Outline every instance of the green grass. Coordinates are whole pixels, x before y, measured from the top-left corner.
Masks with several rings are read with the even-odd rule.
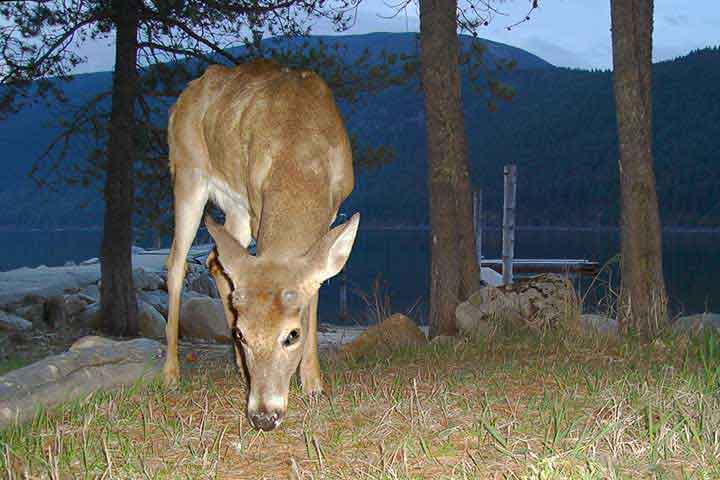
[[[10,358],[5,360],[0,361],[0,375],[3,375],[8,372],[25,366],[32,362],[27,359],[14,358]]]
[[[185,368],[180,388],[168,391],[157,382],[116,392],[97,394],[36,417],[31,423],[0,432],[0,475],[10,478],[251,478],[404,479],[439,478],[577,479],[672,478],[703,479],[720,478],[720,342],[715,334],[706,334],[693,339],[668,336],[650,343],[547,334],[541,337],[507,332],[490,338],[395,351],[389,358],[365,358],[351,362],[329,357],[322,363],[328,395],[317,403],[307,400],[293,381],[288,417],[279,430],[267,434],[250,429],[244,417],[245,388],[226,357]]]

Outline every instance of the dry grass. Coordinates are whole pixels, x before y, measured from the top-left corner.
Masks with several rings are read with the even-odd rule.
[[[278,431],[267,433],[252,431],[244,417],[245,390],[225,351],[202,350],[199,361],[186,366],[180,388],[168,392],[158,382],[112,393],[97,394],[48,414],[41,414],[30,424],[0,433],[0,474],[8,478],[144,478],[353,479],[496,478],[538,479],[643,478],[720,478],[720,351],[717,336],[694,341],[671,337],[651,344],[613,343],[608,340],[501,334],[490,341],[476,340],[395,352],[392,357],[350,362],[326,357],[323,367],[328,395],[314,404],[301,395],[298,385],[293,385],[288,416]]]

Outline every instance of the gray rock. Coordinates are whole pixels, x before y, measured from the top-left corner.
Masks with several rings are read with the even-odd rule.
[[[153,306],[143,301],[138,301],[138,318],[140,334],[141,336],[151,338],[164,338],[166,322],[162,314],[157,311]]]
[[[69,267],[76,266],[76,263],[73,261],[66,261],[64,264],[65,267]]]
[[[214,280],[208,272],[203,272],[192,278],[189,283],[189,290],[193,291],[212,298],[219,298],[219,294]]]
[[[94,302],[100,301],[101,293],[98,286],[96,284],[92,284],[87,286],[80,290],[79,294],[91,299]]]
[[[490,335],[497,326],[491,319],[485,317],[482,310],[469,301],[459,303],[455,313],[458,329],[466,334],[485,336]]]
[[[163,288],[165,284],[162,278],[156,273],[147,271],[141,267],[133,270],[133,285],[136,290],[157,290]]]
[[[81,262],[80,263],[81,266],[86,266],[93,265],[101,263],[100,262],[99,258],[95,257],[88,259]]]
[[[579,325],[584,333],[588,334],[599,333],[613,336],[617,336],[619,333],[619,326],[617,320],[606,315],[592,314],[581,314],[579,320]]]
[[[214,341],[222,343],[231,343],[231,333],[228,327],[221,300],[204,297],[198,297],[190,299],[182,305],[180,315],[180,329],[183,336],[187,337]]]
[[[482,334],[499,321],[517,327],[526,327],[537,330],[541,330],[577,323],[579,315],[579,303],[572,284],[567,278],[552,274],[543,274],[532,277],[518,279],[514,284],[497,287],[486,285],[472,295],[469,300],[458,305],[456,312],[457,325],[462,332],[468,334]]]
[[[73,318],[77,317],[81,312],[85,310],[88,304],[93,303],[95,300],[83,294],[79,293],[64,295],[64,303],[65,311],[68,317]]]
[[[164,347],[156,341],[144,338],[129,341],[91,340],[77,342],[68,352],[48,357],[31,365],[12,371],[0,378],[0,428],[30,419],[40,407],[48,408],[75,399],[84,397],[97,390],[114,388],[134,384],[140,379],[150,379],[161,371]]]
[[[28,330],[32,328],[32,323],[25,319],[16,315],[2,311],[0,311],[0,330],[5,331],[23,331]]]
[[[45,325],[44,319],[45,315],[44,298],[42,302],[43,303],[39,303],[31,305],[22,306],[15,309],[14,313],[19,316],[29,321],[38,328],[43,328]]]
[[[152,291],[139,291],[137,294],[138,300],[148,303],[166,318],[168,313],[168,293],[162,290],[154,290]]]
[[[707,328],[710,329],[714,329],[720,333],[720,314],[707,312],[707,313],[698,314],[679,317],[672,325],[674,332],[683,333],[696,334]]]
[[[102,328],[102,317],[101,306],[99,302],[92,304],[88,305],[84,311],[78,316],[78,323],[85,326],[96,330]]]
[[[60,295],[51,297],[45,302],[44,309],[44,320],[49,326],[56,329],[64,327],[68,322],[68,316],[65,303],[65,298]]]

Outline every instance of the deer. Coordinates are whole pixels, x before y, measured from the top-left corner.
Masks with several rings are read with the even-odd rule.
[[[352,192],[354,181],[350,141],[332,93],[320,76],[309,70],[291,69],[265,59],[231,67],[210,65],[201,77],[189,83],[170,110],[168,129],[169,159],[174,199],[174,237],[166,263],[169,309],[166,327],[167,353],[163,368],[164,383],[172,388],[180,378],[177,349],[181,291],[186,271],[186,259],[209,201],[225,213],[224,226],[205,214],[205,224],[216,245],[208,257],[207,266],[217,285],[233,340],[235,362],[250,382],[245,414],[253,428],[266,431],[274,430],[287,414],[290,380],[297,370],[304,394],[316,399],[324,391],[318,359],[317,328],[318,291],[322,283],[342,270],[352,249],[359,225],[359,214],[331,229],[343,201]],[[252,256],[247,249],[254,239],[257,253]]]

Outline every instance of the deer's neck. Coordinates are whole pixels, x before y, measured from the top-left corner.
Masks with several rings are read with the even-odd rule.
[[[264,199],[256,241],[258,255],[267,255],[282,258],[296,257],[305,254],[328,230],[334,213],[330,204],[330,195],[326,188],[324,192],[312,192],[316,195],[309,195],[310,192],[290,191]]]

